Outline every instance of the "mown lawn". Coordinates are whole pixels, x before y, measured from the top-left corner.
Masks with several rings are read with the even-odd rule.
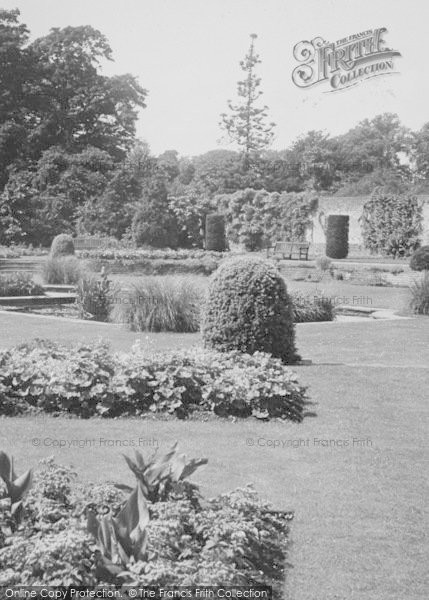
[[[313,365],[296,367],[300,381],[308,385],[316,415],[300,424],[263,423],[251,420],[233,423],[228,421],[91,420],[87,421],[61,418],[6,418],[0,420],[0,447],[16,455],[18,470],[35,464],[39,458],[54,454],[60,462],[73,463],[80,475],[88,481],[130,480],[120,454],[132,450],[131,442],[147,451],[158,444],[162,449],[177,439],[188,456],[207,456],[210,464],[195,475],[205,494],[210,495],[253,481],[262,495],[281,508],[294,508],[296,515],[292,527],[291,565],[285,595],[288,600],[423,600],[427,584],[424,556],[428,549],[426,499],[428,495],[426,435],[428,413],[427,394],[429,387],[429,319],[422,317],[397,321],[321,324],[304,324],[297,326],[298,349]],[[62,323],[42,318],[11,316],[0,315],[0,329],[7,334],[1,341],[2,346],[39,335],[67,342],[108,337],[116,349],[127,349],[135,338],[141,337],[150,349],[181,347],[199,342],[198,335],[131,334],[108,325]],[[54,447],[54,440],[64,440],[65,448]]]

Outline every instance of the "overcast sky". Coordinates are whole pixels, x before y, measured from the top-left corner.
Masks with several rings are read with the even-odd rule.
[[[262,61],[258,68],[270,117],[277,125],[273,149],[284,149],[298,136],[312,129],[320,129],[336,134],[344,132],[361,120],[383,112],[397,112],[405,125],[417,130],[429,119],[429,92],[427,34],[429,19],[429,0],[105,0],[0,0],[1,8],[20,8],[22,21],[30,28],[32,38],[47,34],[51,27],[90,24],[106,35],[112,47],[115,61],[104,69],[107,74],[131,72],[149,90],[148,107],[141,111],[137,128],[139,137],[146,140],[155,154],[174,148],[181,154],[191,155],[227,145],[225,141],[219,144],[222,133],[218,126],[219,116],[226,108],[227,99],[235,99],[237,81],[241,75],[239,64],[249,45],[249,34],[257,33],[257,50]],[[334,93],[325,93],[329,88],[324,83],[306,90],[293,85],[290,73],[297,64],[291,53],[296,42],[320,36],[329,41],[335,41],[350,35],[379,27],[387,27],[386,44],[403,55],[394,62],[398,74],[373,78],[349,89]]]

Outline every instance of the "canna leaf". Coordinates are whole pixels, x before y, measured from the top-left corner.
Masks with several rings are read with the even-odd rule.
[[[10,481],[14,479],[13,466],[12,461],[6,453],[0,450],[0,476],[5,482]]]
[[[130,495],[122,509],[113,520],[116,526],[120,538],[133,537],[134,531],[138,528],[142,531],[145,529],[149,522],[149,511],[142,487],[141,487],[139,483]]]
[[[199,467],[208,463],[208,459],[206,458],[203,458],[199,459],[191,459],[185,466],[180,477],[180,480],[183,480],[187,478],[195,472]]]
[[[17,478],[13,480],[13,486],[19,496],[16,500],[22,500],[29,490],[32,484],[32,470],[29,470]],[[16,501],[13,498],[12,501]]]

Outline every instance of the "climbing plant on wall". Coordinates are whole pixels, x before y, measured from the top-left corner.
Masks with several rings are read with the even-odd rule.
[[[370,199],[364,205],[361,220],[362,231],[365,247],[372,252],[395,257],[409,256],[420,246],[420,236],[422,232],[422,206],[417,197],[409,194],[398,195],[386,193],[380,189],[376,189]]]
[[[265,190],[246,189],[237,191],[233,194],[227,194],[216,196],[215,201],[219,211],[225,214],[228,238],[234,242],[247,242],[250,238],[255,239],[259,238],[271,243],[277,240],[304,240],[307,230],[312,224],[312,217],[317,210],[318,200],[314,194],[302,193],[270,193]]]

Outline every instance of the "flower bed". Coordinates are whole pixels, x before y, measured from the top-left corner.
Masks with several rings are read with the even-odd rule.
[[[45,248],[39,247],[34,248],[33,246],[17,245],[13,244],[9,246],[0,245],[0,259],[5,259],[18,258],[28,256],[42,256],[48,254],[49,250]]]
[[[199,275],[209,275],[215,271],[219,265],[220,261],[210,257],[178,259],[164,259],[160,258],[152,259],[135,257],[137,258],[95,259],[87,259],[87,265],[90,270],[95,271],[100,271],[103,267],[110,273],[138,273],[144,275],[190,274]]]
[[[111,484],[93,485],[81,484],[72,470],[55,464],[52,459],[45,461],[34,474],[30,470],[17,478],[13,471],[12,460],[0,451],[0,585],[49,585],[62,586],[79,585],[90,586],[114,584],[170,586],[187,585],[271,585],[279,598],[284,577],[288,529],[292,513],[273,510],[271,506],[259,499],[253,488],[249,486],[206,500],[201,497],[198,486],[187,479],[206,459],[188,461],[174,446],[166,455],[147,458],[136,452],[136,462],[125,457],[136,478],[135,488]]]
[[[205,251],[201,249],[179,250],[166,249],[162,250],[146,248],[139,249],[119,248],[99,248],[101,249],[83,250],[79,251],[75,254],[80,258],[87,260],[90,268],[97,271],[104,267],[111,272],[138,272],[149,275],[160,275],[174,273],[181,273],[209,275],[217,268],[222,260],[231,254],[224,252]]]
[[[183,249],[179,250],[165,249],[125,249],[121,248],[117,249],[113,248],[108,249],[104,248],[99,249],[81,250],[76,252],[77,256],[84,259],[107,260],[154,260],[158,259],[169,260],[184,260],[191,259],[200,260],[209,258],[217,260],[228,257],[231,253],[225,252],[206,251],[201,249]]]
[[[45,293],[44,288],[40,285],[34,282],[30,274],[24,273],[15,273],[13,274],[0,274],[0,297],[36,296],[44,295]]]
[[[163,413],[185,418],[197,411],[210,411],[219,416],[231,415],[245,417],[253,415],[259,418],[278,418],[302,421],[306,402],[306,390],[298,382],[295,374],[279,360],[263,353],[248,355],[237,352],[221,353],[200,349],[147,356],[136,346],[131,354],[112,354],[106,344],[81,345],[70,348],[48,341],[37,340],[0,353],[0,414],[14,415],[36,410],[54,413],[69,413],[85,418],[97,415],[107,417]]]

